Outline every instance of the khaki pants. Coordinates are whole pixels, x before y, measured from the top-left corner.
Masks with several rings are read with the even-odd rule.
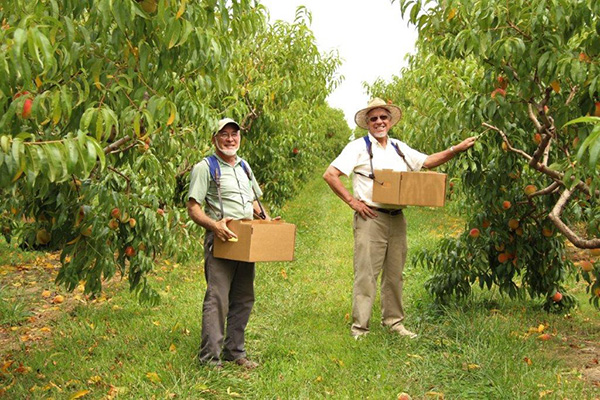
[[[246,356],[245,347],[245,330],[254,302],[254,288],[255,264],[251,263],[214,258],[212,252],[214,236],[213,232],[207,232],[205,240],[205,274],[207,286],[203,304],[202,319],[202,341],[198,359],[204,363],[220,364],[222,358],[227,361],[232,361]]]
[[[378,218],[364,220],[356,212],[354,216],[354,275],[352,321],[351,333],[355,336],[369,332],[369,322],[377,292],[377,280],[381,272],[381,291],[382,325],[391,327],[399,323],[405,318],[402,303],[403,273],[407,253],[406,222],[403,213],[394,216],[377,211]]]

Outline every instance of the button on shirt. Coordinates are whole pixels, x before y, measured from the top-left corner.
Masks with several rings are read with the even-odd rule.
[[[251,171],[252,182],[248,177],[241,164],[241,158],[237,157],[234,167],[227,163],[217,156],[221,172],[220,182],[221,188],[221,195],[225,217],[231,217],[235,219],[253,219],[253,203],[256,199],[252,188],[253,186],[257,196],[261,196],[262,192],[254,177],[254,175]],[[192,198],[200,204],[205,203],[204,211],[211,218],[218,220],[222,218],[221,214],[217,189],[215,182],[211,178],[207,160],[202,160],[193,167],[190,177],[190,184],[188,198]],[[245,163],[249,169],[248,163]]]
[[[331,165],[347,176],[354,172],[352,179],[354,196],[369,206],[381,208],[398,208],[398,206],[373,202],[372,197],[373,180],[369,178],[355,173],[359,172],[368,176],[371,174],[370,156],[369,156],[364,139],[362,137],[349,143]],[[392,142],[397,144],[414,171],[419,171],[422,167],[427,155],[411,148],[403,142],[389,137],[385,148],[378,142],[376,138],[369,133],[368,135],[372,145],[373,159],[373,170],[382,169],[390,169],[396,171],[408,171],[409,169],[405,162],[399,155],[391,144]]]

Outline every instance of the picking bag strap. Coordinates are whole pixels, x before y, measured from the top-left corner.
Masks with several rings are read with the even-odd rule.
[[[399,145],[391,141],[392,146],[394,147],[399,156],[400,156],[411,171],[414,171],[414,169],[408,161],[403,153],[400,149]]]
[[[259,218],[263,219],[264,221],[266,218],[266,214],[253,185],[252,179],[252,175],[250,171],[250,169],[244,160],[242,159],[240,163],[250,182],[250,184],[256,200],[259,206],[260,211],[261,212],[257,214]]]
[[[220,210],[221,214],[221,219],[225,217],[221,192],[220,181],[221,172],[218,160],[215,155],[211,155],[205,159],[208,165],[211,178],[215,183],[217,189],[217,193],[218,197]]]
[[[370,163],[371,171],[370,175],[368,176],[362,173],[358,173],[358,174],[374,180],[374,172],[372,159],[373,159],[372,145],[368,135],[363,137],[365,142],[366,148],[369,155],[369,159]],[[407,160],[404,154],[400,149],[399,145],[395,143],[390,139],[391,146],[393,146],[397,153],[403,160],[411,172],[415,170],[412,166]]]
[[[369,157],[371,172],[368,176],[362,173],[358,174],[361,175],[371,179],[374,179],[374,172],[372,159],[373,159],[372,145],[368,136],[369,135],[365,135],[363,138],[365,142],[366,147]]]

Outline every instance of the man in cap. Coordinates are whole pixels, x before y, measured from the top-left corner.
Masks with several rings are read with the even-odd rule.
[[[241,138],[239,124],[232,119],[226,118],[219,121],[217,131],[213,134],[212,141],[215,147],[215,157],[211,160],[218,164],[220,173],[217,181],[211,177],[210,156],[195,165],[191,173],[187,209],[192,220],[206,229],[204,245],[205,275],[207,286],[203,304],[202,337],[201,346],[198,358],[201,363],[222,367],[221,360],[230,361],[247,368],[254,368],[258,365],[247,358],[245,347],[245,330],[254,302],[254,263],[236,261],[213,257],[212,251],[214,240],[235,240],[236,236],[227,226],[228,222],[234,219],[252,219],[255,214],[268,219],[258,200],[262,193],[247,163],[237,156]],[[200,205],[205,202],[204,211]]]
[[[377,280],[381,272],[381,292],[382,324],[397,334],[413,338],[418,336],[403,326],[404,313],[402,299],[403,273],[407,250],[406,223],[401,207],[387,204],[377,203],[372,200],[372,169],[391,169],[396,171],[419,170],[423,168],[434,168],[450,160],[457,154],[468,149],[474,145],[476,137],[470,137],[444,151],[429,155],[416,151],[403,142],[389,137],[388,132],[402,117],[401,109],[376,97],[363,109],[356,113],[355,121],[358,126],[368,130],[368,138],[371,144],[372,158],[363,137],[348,144],[327,169],[323,177],[335,194],[354,210],[354,278],[351,334],[356,340],[369,332],[369,322],[377,290]],[[340,178],[342,174],[348,176],[353,173],[353,195],[345,187]]]

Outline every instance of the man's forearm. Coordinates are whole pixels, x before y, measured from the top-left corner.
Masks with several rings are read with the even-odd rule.
[[[188,215],[194,222],[208,230],[213,231],[216,229],[216,225],[217,221],[216,221],[211,218],[205,213],[197,202],[190,200],[187,204]]]
[[[339,176],[335,171],[331,170],[331,168],[335,168],[330,166],[326,171],[323,177],[334,193],[347,204],[348,204],[352,201],[354,197],[344,185]]]

